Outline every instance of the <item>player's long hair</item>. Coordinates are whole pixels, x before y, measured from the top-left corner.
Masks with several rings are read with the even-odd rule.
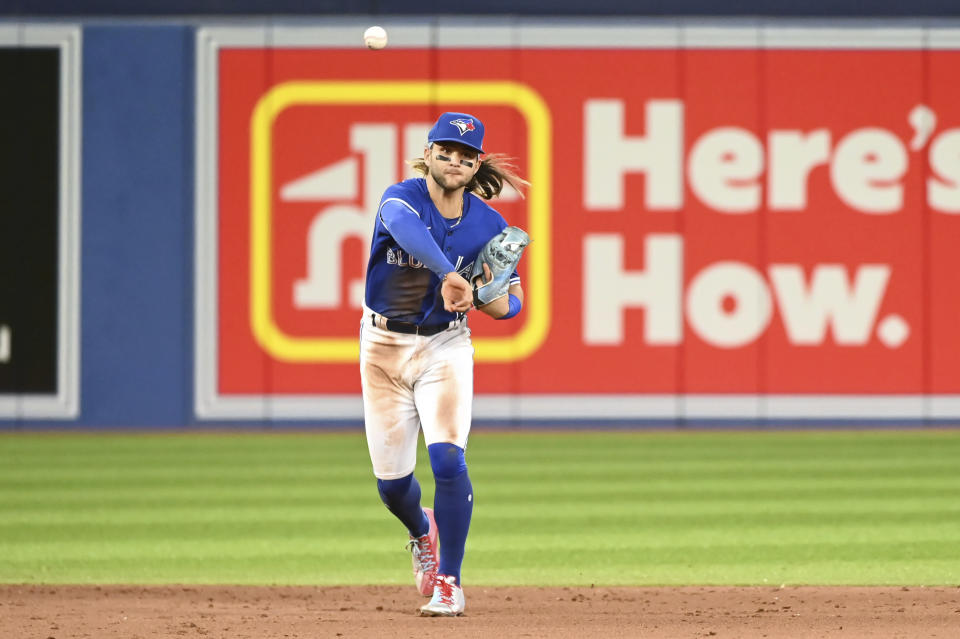
[[[464,187],[469,191],[482,198],[488,200],[500,195],[505,183],[509,184],[520,196],[525,197],[522,188],[531,185],[528,181],[520,177],[517,173],[517,168],[513,163],[513,158],[502,154],[486,154],[482,159],[479,169],[471,181]],[[422,176],[429,175],[429,170],[422,156],[408,161],[413,170]]]

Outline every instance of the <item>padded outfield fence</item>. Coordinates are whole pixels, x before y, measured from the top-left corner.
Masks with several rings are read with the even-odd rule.
[[[403,176],[402,158],[415,154],[434,111],[451,106],[484,110],[494,149],[515,155],[534,185],[526,199],[508,198],[500,204],[508,219],[529,229],[534,240],[521,268],[529,303],[517,321],[495,324],[476,317],[478,421],[502,424],[849,424],[948,424],[960,419],[960,338],[954,330],[960,274],[955,248],[960,237],[959,111],[953,72],[960,60],[960,28],[944,19],[833,20],[656,18],[545,20],[529,16],[494,16],[479,21],[378,14],[392,36],[388,49],[370,53],[359,44],[369,16],[255,17],[229,23],[210,18],[97,20],[75,16],[0,18],[0,63],[15,70],[3,119],[21,124],[5,133],[6,178],[16,198],[0,224],[4,300],[0,308],[0,426],[137,427],[238,424],[335,425],[360,423],[355,337],[370,216],[382,186]],[[482,73],[453,63],[460,58],[482,61]]]

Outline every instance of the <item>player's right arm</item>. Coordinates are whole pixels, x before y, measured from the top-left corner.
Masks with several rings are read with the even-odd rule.
[[[456,271],[452,263],[445,256],[414,209],[401,199],[387,199],[381,206],[379,213],[380,219],[387,231],[406,252],[428,268],[442,279],[441,294],[444,300],[445,310],[453,312],[466,312],[472,304],[472,289],[468,282]]]
[[[388,199],[381,206],[379,213],[380,219],[387,231],[405,251],[440,277],[455,270],[453,265],[445,256],[415,210],[406,203],[398,199]]]

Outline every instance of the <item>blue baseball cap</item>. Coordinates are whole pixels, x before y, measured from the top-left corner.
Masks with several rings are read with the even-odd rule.
[[[476,117],[466,113],[446,112],[441,115],[428,133],[428,145],[437,142],[457,142],[473,149],[481,154],[486,153],[482,147],[484,132],[483,123]]]

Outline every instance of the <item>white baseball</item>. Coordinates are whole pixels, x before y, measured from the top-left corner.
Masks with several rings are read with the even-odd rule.
[[[384,48],[387,44],[387,33],[381,26],[371,26],[364,32],[363,39],[364,43],[369,49],[378,50]]]

